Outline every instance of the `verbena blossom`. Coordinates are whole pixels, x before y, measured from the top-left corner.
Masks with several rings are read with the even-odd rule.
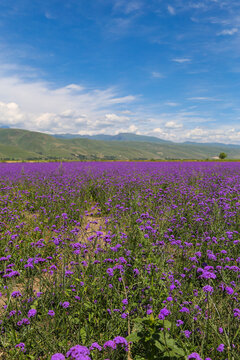
[[[206,293],[208,293],[212,294],[214,290],[212,286],[208,285],[207,285],[203,287],[203,291]]]
[[[87,356],[91,354],[90,353],[89,349],[85,346],[79,345],[75,345],[74,347],[70,348],[70,350],[66,353],[66,357],[71,357],[71,359],[82,360],[91,360],[89,356]]]
[[[104,348],[105,349],[109,347],[110,348],[115,350],[116,348],[116,343],[114,341],[110,340],[109,340],[105,342],[103,346]]]
[[[219,352],[223,352],[224,350],[224,344],[220,344],[217,348],[216,350]]]
[[[15,344],[15,348],[18,348],[23,352],[27,351],[25,349],[25,344],[24,343],[20,343],[16,345]]]
[[[66,301],[64,302],[60,305],[64,308],[68,308],[70,305],[70,303]]]
[[[165,318],[166,317],[171,314],[171,311],[166,308],[162,308],[164,309],[161,309],[159,314],[158,317],[160,320],[164,320]]]
[[[90,352],[91,351],[95,349],[99,350],[100,352],[102,349],[102,347],[96,342],[92,343],[92,344],[89,348]]]
[[[23,295],[19,292],[21,291],[13,291],[11,295],[13,298],[21,297]]]
[[[30,309],[28,312],[28,318],[31,318],[36,316],[37,312],[37,310],[35,309]]]
[[[188,356],[188,359],[191,359],[202,360],[202,359],[198,353],[194,352],[192,353]]]
[[[57,353],[53,355],[52,354],[51,360],[65,360],[66,359],[64,355],[61,353]]]
[[[114,341],[116,345],[120,345],[119,344],[124,347],[125,351],[128,351],[128,344],[127,340],[123,337],[119,336],[116,337],[112,340]]]
[[[55,314],[56,313],[52,310],[49,310],[48,313],[49,316],[54,316]]]

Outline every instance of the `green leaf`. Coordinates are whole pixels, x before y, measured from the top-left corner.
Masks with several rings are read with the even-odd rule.
[[[87,335],[86,332],[85,328],[81,328],[80,332],[81,340],[82,338],[82,343],[85,344],[86,342]]]
[[[134,343],[137,343],[141,338],[138,334],[137,332],[133,332],[126,338],[128,342],[129,341],[130,341]]]
[[[154,343],[157,348],[162,352],[164,352],[165,348],[164,345],[162,345],[159,341],[155,340],[155,343]]]

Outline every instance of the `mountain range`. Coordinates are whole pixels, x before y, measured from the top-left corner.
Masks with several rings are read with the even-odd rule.
[[[160,160],[183,159],[192,159],[201,160],[214,158],[218,157],[220,152],[226,152],[228,159],[240,159],[240,145],[235,145],[216,143],[196,143],[192,142],[178,143],[168,141],[151,136],[146,136],[129,133],[123,133],[116,135],[89,135],[82,136],[74,134],[61,134],[51,135],[43,133],[19,129],[5,128],[0,128],[0,160],[4,161],[11,160],[112,160]]]

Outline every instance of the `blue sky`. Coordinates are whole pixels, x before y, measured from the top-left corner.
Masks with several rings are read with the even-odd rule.
[[[220,0],[78,0],[1,0],[0,5],[0,124],[14,127],[51,133],[108,134],[116,134],[120,132],[132,132],[157,136],[161,138],[180,142],[185,141],[240,143],[240,0]]]

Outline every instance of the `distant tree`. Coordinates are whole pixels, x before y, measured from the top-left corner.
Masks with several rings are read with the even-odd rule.
[[[223,160],[224,159],[227,157],[227,154],[223,152],[222,151],[219,155],[219,159]]]

